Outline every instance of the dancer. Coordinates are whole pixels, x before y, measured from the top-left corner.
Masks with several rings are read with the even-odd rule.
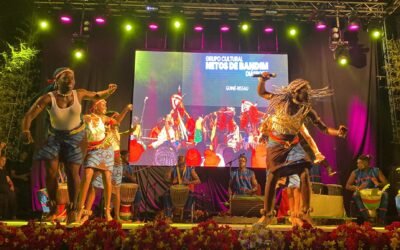
[[[112,219],[110,211],[111,193],[111,174],[113,170],[114,160],[114,153],[110,137],[111,131],[118,123],[116,120],[105,115],[107,111],[106,101],[103,99],[94,102],[91,109],[91,113],[84,116],[86,127],[88,143],[88,151],[83,165],[85,170],[81,187],[81,191],[78,204],[78,210],[77,221],[81,221],[82,215],[90,214],[91,208],[92,207],[84,206],[93,176],[97,176],[97,174],[102,174],[104,189],[105,212],[105,216],[108,221]]]
[[[46,185],[49,198],[49,204],[50,212],[47,220],[54,220],[57,211],[56,198],[58,166],[60,161],[65,163],[68,180],[68,190],[70,199],[70,203],[68,209],[67,223],[75,221],[76,209],[80,183],[79,168],[83,161],[84,149],[83,145],[85,136],[85,126],[81,118],[81,104],[83,100],[96,100],[109,97],[117,88],[117,84],[109,84],[108,89],[97,92],[93,92],[83,89],[74,90],[75,84],[74,70],[66,67],[56,69],[53,75],[56,89],[41,96],[31,107],[25,115],[22,122],[22,134],[24,139],[27,144],[33,143],[33,139],[30,130],[32,121],[46,108],[49,114],[51,125],[49,129],[49,135],[46,143],[37,153],[34,157],[35,160],[45,160],[46,164]]]
[[[267,164],[269,167],[265,188],[265,194],[264,209],[261,211],[263,216],[259,222],[270,224],[274,216],[273,212],[276,183],[280,177],[295,174],[299,174],[301,183],[300,186],[302,198],[302,208],[301,215],[302,219],[311,223],[310,210],[310,186],[308,169],[311,163],[305,159],[305,152],[299,143],[299,139],[298,135],[306,119],[310,119],[322,132],[332,136],[345,137],[347,131],[346,127],[340,125],[338,129],[328,127],[322,122],[317,114],[312,108],[310,101],[314,98],[328,96],[333,92],[326,88],[318,90],[312,90],[308,81],[301,79],[297,79],[293,81],[286,87],[281,88],[275,93],[270,93],[265,90],[265,83],[269,78],[269,72],[263,72],[258,83],[258,94],[265,99],[270,101],[267,111],[267,117],[264,122],[266,125],[266,132],[268,137],[267,148]]]
[[[114,111],[105,113],[112,119],[116,119],[114,120],[118,123],[109,128],[108,139],[110,142],[114,151],[114,165],[111,176],[112,182],[112,197],[114,209],[114,216],[116,220],[120,220],[120,186],[122,181],[123,171],[121,156],[120,151],[120,141],[119,124],[125,117],[128,112],[132,111],[133,107],[132,104],[128,104],[120,113]],[[103,180],[102,175],[98,174],[94,180],[93,179],[92,185],[89,189],[88,197],[87,198],[85,207],[89,210],[91,210],[96,194],[96,189],[104,189]],[[81,223],[85,221],[89,218],[90,212],[88,210],[85,215],[81,218]]]

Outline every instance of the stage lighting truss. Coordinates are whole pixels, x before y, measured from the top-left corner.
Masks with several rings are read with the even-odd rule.
[[[179,6],[182,7],[187,17],[193,17],[198,10],[202,11],[205,19],[217,19],[223,12],[231,13],[230,18],[237,20],[240,9],[248,9],[252,21],[261,21],[265,15],[272,15],[274,18],[284,20],[287,15],[295,15],[301,17],[305,22],[311,14],[317,10],[321,10],[327,18],[336,16],[336,9],[341,17],[348,17],[352,12],[357,11],[357,15],[360,19],[371,18],[382,18],[394,12],[400,4],[400,0],[388,1],[383,0],[373,1],[350,0],[352,1],[322,0],[307,1],[301,0],[273,0],[269,1],[261,0],[231,0],[221,1],[199,0],[187,0],[185,1],[179,1]],[[112,15],[119,16],[122,9],[131,8],[135,9],[139,17],[148,17],[149,12],[157,11],[162,18],[168,18],[172,9],[177,2],[176,0],[153,0],[149,1],[137,0],[114,1],[110,0],[105,2]],[[68,0],[74,9],[80,9],[84,8],[89,11],[95,11],[96,7],[104,3],[104,1],[92,0]],[[35,5],[39,7],[49,7],[53,9],[59,9],[64,2],[60,0],[34,0]],[[266,2],[268,2],[268,8],[266,8]],[[320,6],[325,6],[322,10]]]

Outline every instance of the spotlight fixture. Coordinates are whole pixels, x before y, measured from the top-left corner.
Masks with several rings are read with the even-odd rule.
[[[68,24],[72,23],[72,14],[71,16],[72,11],[72,7],[70,2],[66,1],[65,0],[64,5],[60,11],[59,12],[59,19],[62,24]]]
[[[271,33],[275,31],[274,26],[272,21],[270,17],[265,16],[264,19],[262,28],[264,33]]]
[[[200,24],[196,24],[195,26],[194,24],[194,29],[193,27],[194,31],[198,32],[202,32],[204,30],[204,26]]]
[[[356,13],[353,12],[350,16],[348,20],[348,25],[347,27],[349,31],[353,31],[353,32],[357,31],[361,28],[361,24],[360,20],[357,16]]]
[[[146,5],[145,10],[148,12],[157,12],[159,11],[159,7],[155,5]]]
[[[65,24],[69,24],[72,23],[72,17],[70,15],[64,14],[60,16],[60,19],[61,23]]]
[[[239,27],[242,32],[248,32],[250,30],[251,24],[250,20],[251,21],[249,9],[240,9],[239,12],[238,21],[239,19]]]
[[[90,38],[86,35],[85,35],[74,33],[72,39],[72,46],[73,50],[72,55],[75,60],[80,60],[84,59],[85,55],[87,51],[87,39]]]
[[[349,64],[350,60],[349,46],[345,44],[341,44],[343,45],[338,46],[335,51],[334,54],[334,58],[337,62],[339,65],[344,66],[348,64]]]
[[[230,26],[226,24],[222,24],[220,27],[220,31],[223,32],[229,32],[230,30]]]
[[[203,31],[205,26],[204,27],[204,22],[203,15],[201,11],[197,11],[194,16],[194,20],[193,24],[194,22],[193,30],[196,32],[201,32]]]
[[[158,30],[159,26],[157,23],[153,22],[152,22],[150,23],[149,23],[148,27],[151,31],[155,31]]]
[[[325,18],[319,17],[321,18],[318,18],[315,22],[315,27],[316,29],[321,31],[327,29],[325,28],[329,26],[326,23],[326,22]]]
[[[382,23],[377,20],[372,20],[368,23],[367,30],[369,34],[370,34],[371,38],[376,40],[382,37],[383,33],[382,28]]]

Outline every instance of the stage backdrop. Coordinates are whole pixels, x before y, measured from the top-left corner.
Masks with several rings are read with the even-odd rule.
[[[267,54],[279,52],[288,55],[289,81],[300,77],[309,80],[313,88],[328,86],[334,89],[335,95],[314,104],[315,108],[325,122],[330,126],[336,127],[340,124],[348,125],[349,133],[346,139],[333,138],[319,132],[310,126],[312,135],[334,169],[338,171],[338,175],[328,178],[323,170],[324,182],[345,184],[350,172],[356,167],[355,160],[360,153],[369,153],[376,156],[376,121],[377,87],[376,78],[377,44],[371,42],[367,33],[363,31],[356,33],[345,33],[345,39],[349,41],[352,61],[348,67],[341,67],[333,59],[333,54],[329,47],[328,41],[329,31],[321,32],[313,31],[313,25],[302,26],[298,39],[288,39],[283,28],[278,27],[277,39],[254,31],[248,39],[243,39],[240,34],[220,35],[216,24],[210,22],[202,35],[204,44],[198,43],[198,38],[188,33],[182,43],[182,35],[168,34],[162,29],[156,32],[147,32],[144,28],[129,38],[120,32],[119,24],[111,20],[106,27],[93,27],[88,42],[88,55],[84,62],[76,63],[71,60],[71,43],[72,33],[76,31],[79,25],[68,27],[54,25],[53,32],[40,37],[42,85],[51,75],[55,68],[68,65],[76,70],[77,87],[98,90],[106,88],[108,83],[114,82],[118,84],[118,91],[107,101],[110,109],[119,110],[132,101],[134,78],[132,72],[136,72],[134,64],[135,52],[139,50],[172,51],[184,51],[183,47],[198,52],[235,53],[250,53]],[[140,96],[138,106],[134,108],[134,115],[140,117],[142,112],[142,104],[145,96]],[[39,142],[45,132],[44,126],[36,126],[35,139]],[[153,117],[149,110],[144,112],[145,127],[151,125],[150,120],[146,126],[147,117]],[[164,116],[170,109],[171,103],[164,103],[166,109],[159,114]],[[127,118],[121,126],[121,130],[129,128],[130,122]],[[123,148],[127,148],[128,138],[122,136]],[[171,87],[168,94],[176,93],[176,87]],[[149,94],[149,102],[157,99]],[[276,40],[275,46],[266,46]],[[374,161],[378,163],[382,160],[376,157]],[[388,170],[383,168],[384,173],[388,175]],[[171,60],[170,65],[178,63]]]

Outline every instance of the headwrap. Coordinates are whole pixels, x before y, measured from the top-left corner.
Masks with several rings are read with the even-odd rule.
[[[99,100],[93,102],[93,103],[90,109],[89,110],[90,112],[94,112],[95,107],[101,102],[105,102],[107,101],[103,99],[99,99]]]
[[[73,70],[67,67],[60,67],[62,68],[58,68],[54,71],[53,76],[53,80],[55,81],[65,72],[69,72],[74,73]]]

